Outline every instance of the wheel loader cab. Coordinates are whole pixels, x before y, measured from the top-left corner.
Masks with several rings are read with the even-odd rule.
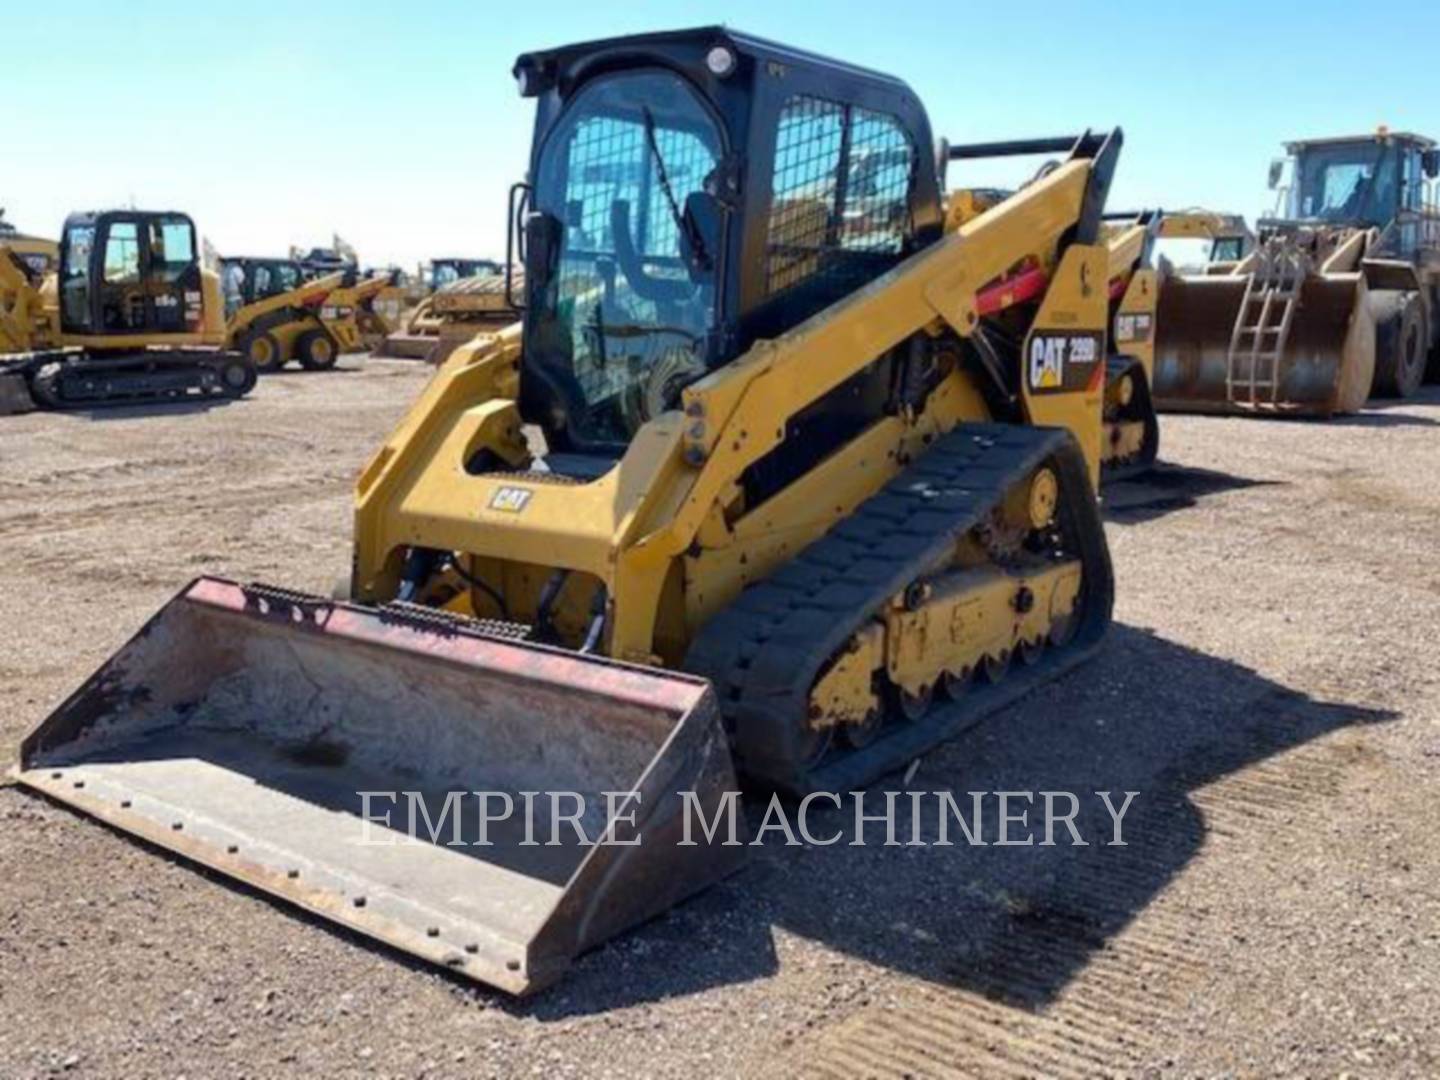
[[[616,457],[646,420],[677,407],[681,389],[739,355],[757,339],[776,336],[879,275],[940,234],[941,213],[928,120],[914,95],[897,79],[732,32],[712,28],[598,42],[521,56],[514,69],[523,94],[539,99],[525,214],[517,227],[526,277],[521,413],[544,429],[551,448]]]
[[[62,333],[79,338],[108,336],[171,335],[201,332],[204,328],[201,275],[194,225],[187,215],[171,212],[114,211],[71,215],[64,224],[59,273]]]
[[[1301,141],[1288,143],[1291,183],[1284,197],[1285,212],[1291,221],[1384,228],[1405,211],[1421,211],[1425,208],[1426,182],[1440,173],[1440,156],[1433,141],[1415,135],[1383,133],[1372,136]]]

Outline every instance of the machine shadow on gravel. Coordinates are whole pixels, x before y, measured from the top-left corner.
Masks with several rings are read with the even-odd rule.
[[[110,405],[87,409],[70,409],[50,415],[70,417],[92,421],[105,421],[168,417],[182,417],[206,413],[214,409],[221,409],[240,403],[245,400],[215,397],[179,403],[166,403],[160,402],[130,405]]]
[[[1260,486],[1277,486],[1285,482],[1251,478],[1203,468],[1162,463],[1142,474],[1106,485],[1102,492],[1102,512],[1107,523],[1125,525],[1145,523],[1176,511],[1192,508],[1205,498],[1231,491]]]
[[[884,847],[884,825],[868,825],[866,847],[852,847],[853,807],[811,814],[811,833],[822,838],[843,830],[844,840],[830,847],[787,847],[774,831],[740,875],[581,959],[563,983],[532,1001],[503,1003],[517,1013],[553,1020],[758,979],[777,970],[775,930],[934,983],[964,988],[1025,1008],[1040,1008],[1051,1000],[1191,862],[1213,828],[1192,795],[1213,782],[1344,729],[1394,719],[1398,713],[1309,698],[1232,662],[1214,658],[1132,627],[1117,625],[1099,659],[926,757],[908,785],[910,791],[949,791],[968,814],[968,791],[1037,792],[1069,790],[1081,798],[1077,827],[1091,846],[1072,847],[1063,824],[1056,829],[1056,846],[970,847],[952,821],[953,847]],[[1138,791],[1124,819],[1125,846],[1109,846],[1113,825],[1095,791],[1110,791],[1118,808],[1126,791]],[[899,775],[876,784],[867,813],[883,808],[882,790],[907,788]],[[1324,795],[1296,789],[1277,821]],[[984,837],[993,842],[997,833],[992,800],[986,812]],[[927,810],[919,835],[936,839],[935,815]],[[1244,830],[1272,827],[1262,815],[1242,818]],[[793,963],[827,963],[816,953],[807,962],[800,942]],[[909,818],[901,809],[898,836],[910,837]]]

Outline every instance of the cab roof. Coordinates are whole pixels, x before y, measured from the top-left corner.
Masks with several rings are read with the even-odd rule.
[[[769,62],[790,65],[803,65],[889,85],[898,90],[910,93],[909,85],[896,77],[864,67],[765,39],[720,25],[711,25],[678,30],[655,32],[601,39],[520,54],[512,70],[517,77],[525,70],[552,74],[569,67],[575,61],[597,53],[646,52],[673,45],[709,47],[725,44],[739,56],[763,63]]]
[[[1377,143],[1398,142],[1411,144],[1423,149],[1430,149],[1436,146],[1435,140],[1414,133],[1398,131],[1376,131],[1358,135],[1327,137],[1289,141],[1284,144],[1286,150],[1292,154],[1305,149],[1329,146],[1350,145],[1371,142]]]

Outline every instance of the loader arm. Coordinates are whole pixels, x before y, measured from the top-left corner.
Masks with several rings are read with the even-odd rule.
[[[966,338],[981,323],[980,302],[1007,271],[1030,260],[1051,263],[1062,239],[1078,221],[1093,177],[1091,161],[1079,158],[1065,164],[855,293],[779,337],[762,343],[685,391],[682,411],[659,419],[631,445],[617,468],[583,486],[537,485],[520,516],[492,505],[513,482],[503,473],[460,477],[442,462],[467,461],[485,447],[512,463],[523,456],[514,374],[520,351],[518,331],[481,338],[453,355],[364,471],[357,487],[354,588],[361,599],[384,599],[396,592],[403,548],[417,546],[503,560],[522,547],[535,562],[584,572],[600,582],[615,599],[611,654],[637,660],[654,660],[657,610],[671,564],[688,550],[747,469],[783,442],[786,421],[915,333],[943,326]],[[1071,426],[1085,449],[1093,480],[1099,479],[1099,396],[1086,406],[1059,397],[1031,400],[1036,422]],[[1101,315],[1076,325],[1104,325],[1105,249],[1072,244]]]

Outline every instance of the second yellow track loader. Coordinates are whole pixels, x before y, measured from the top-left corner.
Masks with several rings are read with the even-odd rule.
[[[794,795],[863,787],[1074,668],[1098,649],[1110,623],[1114,580],[1095,494],[1102,466],[1113,274],[1101,217],[1122,141],[1118,131],[1039,141],[1063,159],[1028,185],[963,221],[948,215],[926,114],[902,81],[716,27],[580,44],[521,56],[515,74],[538,108],[529,174],[513,224],[525,274],[523,321],[456,350],[362,471],[356,489],[352,580],[345,601],[205,578],[191,584],[24,742],[19,782],[357,931],[509,992],[528,993],[556,979],[577,953],[703,888],[738,865],[744,818],[725,827],[738,779]]]

